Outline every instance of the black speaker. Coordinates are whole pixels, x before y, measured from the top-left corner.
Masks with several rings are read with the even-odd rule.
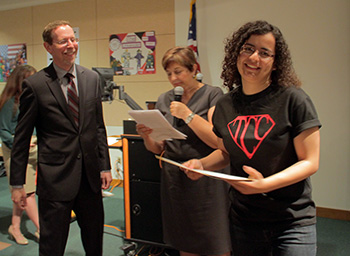
[[[158,162],[153,153],[149,152],[145,147],[142,138],[138,136],[130,136],[126,135],[121,137],[123,142],[124,190],[124,200],[126,239],[132,241],[140,242],[148,244],[155,244],[159,246],[169,247],[163,241],[162,226],[160,197],[160,180],[161,170]]]
[[[131,218],[131,236],[132,238],[149,242],[163,243],[162,234],[162,226],[160,206],[160,188],[159,183],[154,182],[140,181],[130,181],[130,196]]]
[[[134,180],[143,181],[147,181],[160,183],[161,170],[159,166],[159,160],[155,158],[155,155],[146,149],[144,145],[142,137],[129,137],[128,142],[129,148],[129,167],[130,181]]]

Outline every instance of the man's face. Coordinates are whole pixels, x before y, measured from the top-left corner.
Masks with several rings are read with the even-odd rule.
[[[44,41],[44,46],[47,51],[51,54],[53,58],[53,62],[59,67],[67,71],[71,68],[74,63],[78,50],[78,44],[74,34],[73,29],[67,25],[63,25],[58,27],[52,31],[52,40],[53,40],[51,45]]]

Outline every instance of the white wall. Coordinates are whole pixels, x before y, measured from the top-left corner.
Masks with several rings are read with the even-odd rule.
[[[319,171],[312,177],[313,193],[317,206],[345,210],[350,210],[350,86],[350,0],[267,0],[197,0],[197,38],[202,72],[206,83],[216,85],[222,85],[220,77],[223,55],[224,39],[243,24],[249,21],[260,19],[266,20],[280,28],[290,47],[295,68],[303,83],[303,88],[311,97],[318,111],[319,117],[323,125],[321,129],[321,158]],[[175,25],[176,45],[186,45],[188,29],[190,6],[190,0],[175,0]]]

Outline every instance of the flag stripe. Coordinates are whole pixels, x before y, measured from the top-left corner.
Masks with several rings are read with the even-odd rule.
[[[24,44],[11,44],[13,45],[8,45],[8,53],[7,51],[8,58],[15,58],[19,51],[22,50]]]
[[[195,53],[198,67],[198,71],[200,71],[199,58],[198,48],[197,43],[197,35],[196,16],[196,0],[192,0],[191,3],[190,19],[189,23],[188,40],[187,44]]]

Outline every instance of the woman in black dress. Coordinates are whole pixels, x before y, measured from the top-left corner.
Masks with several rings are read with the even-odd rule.
[[[161,198],[163,225],[164,242],[180,251],[181,256],[196,255],[229,255],[231,249],[230,244],[228,210],[228,186],[224,182],[205,177],[199,181],[191,181],[178,167],[162,162],[161,185]],[[197,66],[194,53],[190,48],[176,47],[167,51],[163,57],[162,64],[170,82],[175,87],[181,86],[184,92],[180,101],[175,101],[174,89],[166,92],[159,97],[156,106],[170,123],[174,125],[176,129],[187,135],[187,140],[155,141],[150,138],[151,129],[141,124],[137,124],[137,130],[144,140],[145,145],[148,150],[156,154],[160,154],[164,151],[163,156],[179,162],[183,162],[195,157],[202,157],[212,152],[217,146],[217,138],[212,130],[211,118],[217,101],[223,94],[220,88],[204,84],[196,80]],[[181,122],[174,122],[175,117]]]

